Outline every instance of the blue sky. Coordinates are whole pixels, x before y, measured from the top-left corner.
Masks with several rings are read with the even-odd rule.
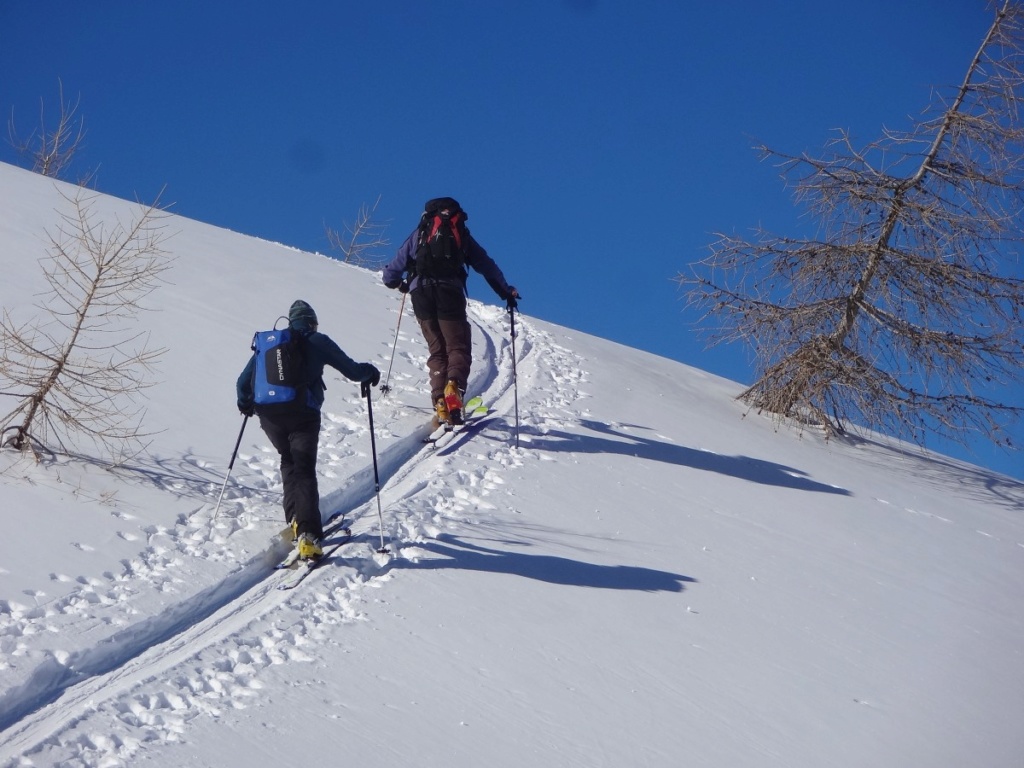
[[[802,220],[775,168],[751,148],[761,142],[787,154],[819,150],[837,127],[866,143],[887,127],[900,128],[928,105],[933,87],[959,83],[991,20],[986,0],[863,0],[855,3],[657,0],[617,3],[600,0],[414,3],[279,2],[63,3],[5,0],[0,8],[0,109],[25,135],[36,125],[41,97],[53,115],[59,78],[68,98],[78,98],[88,132],[77,170],[96,169],[95,186],[104,193],[150,201],[166,186],[163,200],[178,214],[304,249],[329,253],[325,225],[340,229],[365,204],[381,198],[377,215],[397,248],[430,196],[453,195],[470,211],[470,228],[522,293],[524,313],[667,356],[748,384],[752,375],[746,350],[735,346],[706,350],[673,277],[707,254],[715,232],[749,234],[757,225],[779,234],[797,234]],[[938,442],[935,448],[1024,478],[1022,457],[978,446],[974,455]],[[472,297],[497,302],[481,278],[469,282]],[[5,142],[0,161],[18,162]]]

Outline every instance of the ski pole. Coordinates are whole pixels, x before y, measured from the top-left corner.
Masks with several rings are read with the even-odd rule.
[[[380,387],[381,392],[386,396],[390,391],[389,382],[395,353],[399,336],[399,331],[404,309],[406,298],[408,293],[403,291],[396,330],[395,337],[388,369],[384,382]]]
[[[239,449],[242,438],[249,416],[245,414],[231,457],[228,468],[213,515],[212,519],[216,520],[221,503],[226,487],[231,472]]]
[[[519,448],[519,431],[520,427],[518,399],[518,389],[516,359],[516,346],[515,342],[516,336],[515,319],[516,304],[514,298],[509,300],[508,305],[508,311],[510,316],[511,326],[511,340],[513,371],[514,399],[515,423],[515,446]]]
[[[367,400],[369,425],[374,472],[375,490],[377,505],[379,522],[381,545],[377,552],[381,554],[388,554],[389,552],[385,545],[383,529],[383,520],[380,496],[380,487],[377,454],[375,444],[375,438],[372,409],[372,388],[368,382],[362,382],[362,392]]]

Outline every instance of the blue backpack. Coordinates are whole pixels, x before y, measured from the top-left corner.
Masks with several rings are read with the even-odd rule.
[[[253,380],[254,400],[258,412],[265,413],[296,411],[309,406],[307,383],[305,379],[305,350],[302,336],[289,328],[275,329],[268,331],[260,331],[254,335],[252,346],[256,361]]]

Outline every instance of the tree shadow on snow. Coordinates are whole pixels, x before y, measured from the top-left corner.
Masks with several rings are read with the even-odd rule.
[[[211,494],[215,496],[225,478],[224,469],[211,460],[203,459],[189,452],[180,457],[166,458],[146,453],[141,453],[121,463],[116,463],[107,458],[74,451],[63,452],[44,459],[43,465],[58,467],[67,461],[102,470],[124,481],[154,488],[170,493],[179,498],[209,501]]]
[[[1024,482],[997,472],[937,453],[929,453],[921,446],[882,436],[868,436],[849,431],[833,438],[837,443],[868,450],[861,453],[861,461],[869,462],[875,466],[884,466],[925,481],[952,494],[960,495],[988,504],[995,504],[1017,512],[1024,511]]]
[[[504,573],[554,584],[605,589],[657,592],[683,592],[685,583],[697,583],[697,578],[638,566],[592,564],[556,556],[499,550],[465,542],[450,534],[441,534],[436,540],[416,544],[417,548],[426,550],[442,557],[415,561],[402,561],[400,568],[426,570],[455,569],[493,573]]]
[[[850,496],[847,489],[818,482],[808,478],[804,472],[778,463],[745,456],[728,456],[617,431],[607,424],[591,420],[581,420],[580,425],[603,436],[598,437],[553,430],[530,436],[529,447],[546,451],[602,454],[617,454],[708,471],[756,483],[793,489]]]

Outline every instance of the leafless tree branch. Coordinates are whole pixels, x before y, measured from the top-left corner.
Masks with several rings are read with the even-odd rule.
[[[1019,1],[1007,0],[999,9],[959,88],[938,95],[930,109],[905,132],[886,130],[880,140],[858,149],[846,132],[838,133],[825,157],[787,156],[761,146],[764,157],[775,159],[819,227],[815,239],[791,239],[760,232],[754,241],[722,235],[692,273],[676,277],[687,288],[689,301],[720,322],[710,333],[710,343],[741,341],[753,347],[758,379],[740,396],[758,410],[820,423],[834,433],[853,423],[923,442],[934,433],[964,443],[977,433],[1005,443],[1005,428],[1024,408],[993,395],[999,385],[1021,381],[1024,358],[1024,289],[1019,251],[1024,234],[1024,128],[1019,113],[1024,77],[1024,9]]]
[[[110,226],[92,211],[95,200],[80,189],[74,197],[64,197],[70,208],[51,237],[47,255],[40,260],[49,286],[37,308],[42,313],[34,323],[16,323],[6,310],[0,323],[0,379],[3,397],[13,399],[14,405],[0,420],[2,446],[37,453],[37,449],[68,453],[82,437],[103,448],[116,465],[138,452],[145,434],[140,427],[145,411],[138,394],[153,383],[148,378],[163,350],[148,348],[148,334],[133,327],[144,298],[157,287],[171,260],[161,245],[165,237],[162,212],[156,203],[142,208],[138,217],[124,225],[118,219]]]
[[[325,229],[331,246],[342,252],[344,261],[373,269],[383,266],[389,259],[388,255],[381,253],[381,249],[387,248],[391,243],[386,235],[389,224],[376,222],[374,216],[380,201],[380,195],[371,208],[364,203],[360,208],[354,224],[344,224],[344,232],[340,233],[330,228]]]
[[[55,127],[47,122],[44,102],[40,99],[39,127],[23,139],[19,138],[15,123],[13,107],[8,124],[9,143],[19,154],[30,162],[33,171],[52,178],[63,179],[70,167],[73,159],[83,144],[85,136],[84,122],[78,114],[80,97],[73,102],[65,101],[62,81],[58,81],[59,89],[59,112]],[[85,185],[92,174],[87,174],[79,183]]]

